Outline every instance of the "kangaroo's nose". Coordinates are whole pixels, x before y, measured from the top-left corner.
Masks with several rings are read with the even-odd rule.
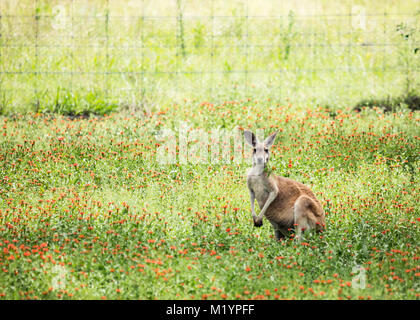
[[[257,157],[257,160],[258,164],[263,164],[264,163],[264,159],[259,157],[258,159]]]

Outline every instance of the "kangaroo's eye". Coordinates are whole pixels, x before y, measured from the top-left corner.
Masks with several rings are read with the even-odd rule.
[[[265,152],[268,153],[268,149],[264,149]]]
[[[256,148],[254,148],[253,151],[253,153],[256,153]]]

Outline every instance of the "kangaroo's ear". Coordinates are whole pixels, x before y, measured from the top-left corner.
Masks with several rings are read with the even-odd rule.
[[[245,141],[254,148],[257,142],[257,141],[256,137],[254,133],[248,130],[244,130],[244,133]]]
[[[271,135],[264,140],[264,145],[267,147],[271,147],[274,142],[275,138],[277,134],[277,131]]]

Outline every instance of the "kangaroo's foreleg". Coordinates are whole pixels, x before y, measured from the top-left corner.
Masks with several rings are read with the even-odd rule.
[[[256,213],[255,212],[255,194],[252,189],[249,189],[250,197],[251,207],[251,211],[253,219],[254,223],[257,217]]]
[[[277,196],[278,192],[276,191],[271,191],[269,194],[268,198],[265,203],[258,216],[259,217],[254,218],[254,225],[258,227],[262,226],[262,219],[266,211],[269,206],[274,200]]]

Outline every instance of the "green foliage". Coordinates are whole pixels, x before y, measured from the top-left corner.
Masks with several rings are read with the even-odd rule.
[[[110,103],[104,99],[102,93],[91,91],[82,96],[75,95],[73,92],[66,89],[58,88],[54,101],[49,105],[48,101],[38,102],[33,106],[35,112],[48,113],[54,113],[71,116],[88,116],[91,114],[98,114],[100,115],[109,114],[116,111],[119,106],[115,103]]]
[[[364,99],[356,104],[354,108],[355,110],[360,111],[364,107],[374,108],[375,107],[383,109],[385,112],[396,111],[401,108],[407,108],[411,110],[416,111],[420,110],[420,96],[415,94],[408,93],[406,96],[398,97],[393,97],[395,98],[388,97],[384,99],[379,99],[375,98],[371,99]]]
[[[396,25],[396,31],[399,35],[403,42],[401,46],[399,47],[400,63],[406,67],[405,92],[406,96],[412,95],[418,90],[419,82],[417,78],[418,76],[413,70],[418,69],[419,65],[419,57],[420,53],[419,42],[420,37],[419,29],[412,25],[404,22]],[[416,17],[420,16],[420,12],[416,12]]]

